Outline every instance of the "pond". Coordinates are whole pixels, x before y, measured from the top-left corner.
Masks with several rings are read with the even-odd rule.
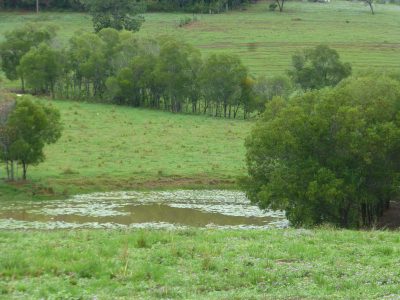
[[[244,193],[237,191],[215,190],[181,190],[179,191],[163,191],[141,192],[135,191],[98,193],[78,195],[66,200],[55,200],[3,203],[0,208],[0,229],[63,229],[96,228],[179,228],[193,227],[247,229],[258,228],[287,227],[287,222],[282,211],[262,211],[257,206],[251,205]]]

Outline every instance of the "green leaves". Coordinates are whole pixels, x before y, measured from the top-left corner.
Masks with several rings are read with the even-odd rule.
[[[293,81],[305,90],[312,89],[319,89],[328,86],[335,86],[343,79],[347,77],[351,74],[351,68],[350,64],[340,62],[338,53],[334,50],[324,45],[320,45],[311,49],[307,49],[302,52],[297,54],[292,57],[292,62],[293,68],[288,72]]]
[[[92,17],[94,30],[98,32],[105,28],[112,28],[119,30],[138,31],[144,21],[144,17],[139,14],[145,13],[145,5],[144,1],[115,0],[88,0],[84,2]]]
[[[11,161],[19,161],[23,165],[24,173],[23,178],[26,179],[26,169],[29,164],[37,164],[44,160],[43,147],[47,144],[55,143],[60,138],[62,129],[59,112],[50,106],[45,106],[42,104],[32,101],[25,97],[18,101],[15,107],[9,114],[6,125],[13,134],[9,136],[10,140],[8,147],[2,149],[8,153],[3,159]]]
[[[286,210],[289,220],[295,225],[313,225],[327,222],[346,227],[365,225],[369,226],[382,212],[387,202],[399,192],[396,183],[400,169],[398,161],[400,150],[400,128],[397,117],[400,107],[400,83],[386,77],[376,79],[372,76],[349,79],[335,88],[306,93],[286,101],[279,99],[275,99],[268,103],[264,114],[246,142],[247,152],[247,161],[249,176],[244,185],[251,200],[263,207],[277,208]]]

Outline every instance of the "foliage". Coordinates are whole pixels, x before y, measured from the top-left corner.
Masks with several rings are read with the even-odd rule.
[[[269,6],[269,10],[271,11],[275,11],[278,6],[279,5],[275,3],[271,3]]]
[[[276,76],[269,78],[262,76],[258,77],[254,85],[254,92],[256,97],[255,102],[256,100],[257,109],[255,110],[262,112],[265,110],[265,103],[271,100],[275,97],[279,97],[288,98],[292,91],[293,91],[293,87],[292,83],[288,77],[282,75],[280,76]]]
[[[62,67],[63,57],[60,52],[46,44],[42,43],[37,48],[33,48],[21,58],[20,64],[17,70],[20,76],[24,78],[27,86],[33,88],[39,92],[46,93],[50,92],[54,98],[54,90],[56,82],[62,74]]]
[[[49,0],[39,1],[40,10],[69,10],[80,11],[84,8],[83,4],[81,0]],[[36,7],[36,0],[2,0],[0,3],[0,8],[9,9],[29,9],[34,10]]]
[[[289,100],[277,98],[268,103],[265,113],[246,142],[247,152],[247,162],[249,177],[243,182],[249,198],[260,207],[285,210],[288,218],[294,226],[308,226],[325,223],[330,223],[344,227],[371,226],[389,205],[389,201],[398,195],[398,186],[400,142],[400,83],[387,77],[378,78],[374,76],[349,79],[333,89],[309,92]]]
[[[247,78],[247,69],[242,64],[238,56],[223,54],[218,55],[214,54],[207,59],[202,70],[201,78],[204,94],[206,99],[211,99],[216,101],[215,116],[223,116],[225,117],[233,115],[235,118],[242,101],[241,95],[243,91],[242,84]]]
[[[25,24],[25,25],[12,31],[5,33],[5,40],[0,45],[1,67],[8,79],[13,80],[21,78],[22,84],[22,88],[24,88],[24,77],[18,73],[18,67],[23,56],[30,51],[31,47],[37,47],[42,43],[50,43],[55,35],[55,28],[52,26],[43,26],[35,24]]]
[[[303,53],[299,53],[293,56],[292,59],[293,69],[289,71],[289,75],[295,83],[300,85],[300,87],[306,90],[309,89],[319,89],[328,86],[335,86],[343,79],[347,77],[351,74],[351,68],[350,64],[340,62],[339,55],[336,50],[332,49],[325,45],[320,45],[316,47],[304,50]]]
[[[142,14],[145,10],[145,6],[142,1],[118,0],[86,0],[85,3],[89,11],[89,13],[92,17],[93,25],[95,32],[98,32],[104,28],[113,28],[117,30],[121,30],[138,31],[144,21]]]
[[[370,9],[355,1],[331,1],[327,6],[301,1],[287,1],[284,6],[292,13],[265,13],[269,9],[265,1],[259,1],[244,10],[236,10],[220,16],[206,14],[193,26],[177,29],[177,21],[185,16],[191,17],[193,13],[152,13],[146,15],[146,23],[136,35],[137,39],[150,37],[156,39],[162,34],[166,34],[190,44],[201,51],[204,58],[213,53],[226,53],[238,55],[251,74],[257,77],[263,75],[267,77],[279,75],[291,66],[291,56],[298,50],[322,44],[330,45],[340,53],[341,59],[351,63],[355,73],[372,66],[399,69],[400,51],[394,51],[398,43],[398,10],[392,5],[375,4],[380,13],[373,17],[368,15]],[[48,24],[56,25],[59,29],[57,39],[61,45],[66,45],[76,31],[92,31],[91,21],[87,14],[71,13],[44,12],[37,17],[32,13],[23,13],[0,10],[0,41],[4,40],[4,33],[32,21],[39,25],[43,20]],[[367,30],[362,26],[356,26],[365,22],[369,25]],[[266,29],[268,34],[260,34],[260,28]],[[9,86],[15,87],[15,82],[5,82]],[[255,48],[247,47],[254,42]]]
[[[2,127],[6,129],[1,131],[1,141],[7,140],[7,146],[3,143],[3,152],[0,158],[5,161],[7,168],[8,179],[14,180],[14,173],[8,169],[9,165],[12,169],[15,161],[20,162],[23,168],[23,173],[22,178],[26,180],[26,174],[28,165],[37,164],[44,160],[43,148],[47,144],[55,143],[60,138],[61,134],[60,114],[56,109],[33,101],[25,97],[17,101],[15,105],[12,105],[12,109],[7,110],[6,120]]]
[[[220,13],[225,11],[228,9],[234,9],[242,7],[246,5],[252,1],[246,0],[149,0],[146,1],[147,5],[149,11],[183,11],[195,13]]]

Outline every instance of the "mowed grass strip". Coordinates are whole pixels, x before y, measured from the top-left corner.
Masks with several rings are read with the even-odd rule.
[[[290,67],[291,57],[296,51],[323,43],[337,49],[343,60],[351,63],[356,71],[371,67],[392,68],[400,68],[400,42],[399,38],[400,18],[400,5],[376,5],[376,15],[371,15],[368,7],[359,2],[335,1],[330,3],[286,2],[284,13],[268,12],[269,2],[261,1],[257,4],[251,5],[246,11],[237,11],[216,15],[197,15],[198,21],[183,27],[178,27],[179,20],[192,14],[174,13],[148,13],[143,28],[137,34],[142,37],[155,38],[161,35],[169,35],[190,43],[201,49],[203,53],[226,52],[238,54],[253,74],[270,76],[283,73]],[[58,26],[60,44],[65,44],[76,30],[92,31],[89,15],[81,13],[42,13],[38,16],[32,13],[4,13],[0,14],[0,41],[5,32],[27,22],[38,21]]]
[[[138,183],[147,183],[147,188],[153,188],[159,185],[163,187],[178,187],[192,185],[207,185],[213,181],[223,181],[233,183],[237,177],[246,174],[244,159],[245,155],[244,141],[252,125],[251,121],[221,119],[204,116],[177,114],[119,106],[61,101],[47,101],[60,110],[64,129],[62,137],[58,142],[45,148],[46,161],[28,169],[28,179],[48,189],[69,194],[79,192],[126,189],[138,187]]]
[[[208,230],[156,231],[147,230],[125,231],[90,231],[14,232],[0,231],[1,254],[0,259],[0,298],[7,299],[21,298],[38,299],[194,299],[397,299],[400,295],[400,237],[398,232],[387,232],[339,231],[327,229],[310,230],[232,231]]]

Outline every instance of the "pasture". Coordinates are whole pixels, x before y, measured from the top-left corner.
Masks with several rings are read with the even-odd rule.
[[[376,4],[376,15],[371,15],[369,9],[360,2],[336,1],[329,3],[287,2],[283,13],[268,11],[269,2],[262,1],[249,7],[244,11],[235,11],[218,15],[196,15],[197,21],[182,27],[178,26],[181,19],[193,15],[180,13],[149,13],[145,15],[146,21],[137,36],[152,38],[162,35],[167,35],[177,37],[198,47],[205,55],[216,52],[225,52],[238,54],[254,75],[263,75],[270,76],[284,73],[290,67],[291,57],[297,50],[322,44],[326,44],[338,51],[344,61],[351,63],[356,72],[370,67],[390,68],[399,68],[400,46],[398,28],[400,28],[400,6]],[[0,17],[0,41],[4,32],[27,22],[43,22],[55,25],[59,28],[59,43],[64,45],[76,30],[92,31],[90,17],[82,13],[67,13],[45,12],[38,16],[28,12],[1,12]]]
[[[247,121],[219,119],[210,117],[168,113],[157,111],[145,110],[102,104],[95,104],[66,101],[51,101],[52,105],[59,109],[64,127],[62,138],[55,144],[45,148],[46,160],[38,166],[28,168],[28,178],[32,184],[24,187],[29,190],[36,189],[38,194],[73,194],[82,192],[116,190],[140,188],[208,186],[232,185],[237,177],[246,174],[244,159],[245,153],[244,140],[250,129],[253,122]],[[3,195],[10,196],[12,188],[8,186]],[[5,172],[2,165],[1,172]]]
[[[400,283],[399,246],[399,232],[359,231],[340,231],[321,228],[314,230],[251,230],[240,231],[206,230],[151,231],[147,230],[124,231],[82,230],[75,231],[27,232],[0,232],[0,244],[2,249],[0,259],[0,299],[30,298],[39,299],[232,299],[398,299]]]

